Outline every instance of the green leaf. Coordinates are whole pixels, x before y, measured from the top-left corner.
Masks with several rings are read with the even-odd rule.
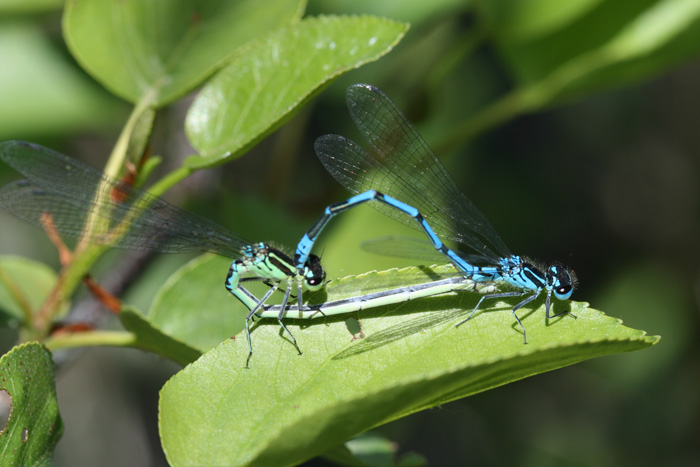
[[[137,340],[137,346],[141,348],[158,354],[168,358],[182,365],[188,364],[194,361],[202,355],[199,351],[176,339],[168,335],[152,323],[135,308],[127,307],[123,307],[119,315],[121,321],[125,328],[136,336]]]
[[[203,352],[210,349],[243,329],[248,310],[224,288],[224,282],[231,263],[230,259],[212,255],[203,255],[194,259],[174,273],[162,287],[153,301],[149,315],[151,322],[165,333]]]
[[[348,330],[343,316],[301,322],[290,320],[287,325],[305,352],[300,357],[277,324],[258,323],[253,332],[254,353],[249,370],[244,367],[248,351],[244,336],[225,341],[172,378],[160,392],[160,434],[167,457],[171,465],[290,465],[323,454],[359,433],[404,416],[533,375],[600,356],[643,349],[656,343],[659,338],[622,326],[621,322],[578,302],[557,303],[555,312],[571,309],[578,319],[567,315],[545,322],[542,297],[520,310],[520,316],[529,333],[527,346],[510,310],[516,301],[493,302],[465,325],[455,327],[477,303],[478,293],[458,292],[350,314],[360,321],[365,338],[356,340]],[[338,280],[338,288],[349,294],[351,284],[376,288],[384,279],[397,283],[434,277],[441,268],[408,268]],[[336,298],[333,283],[328,286],[328,299]]]
[[[42,263],[20,257],[10,256],[0,256],[0,310],[12,316],[16,320],[25,325],[32,320],[33,315],[38,311],[53,289],[57,280],[56,273],[50,268]]]
[[[618,2],[606,0],[566,27],[560,28],[531,40],[513,36],[494,28],[493,32],[500,51],[522,88],[522,97],[530,102],[530,110],[575,96],[643,79],[666,70],[700,54],[700,3],[695,0],[644,0],[636,2]],[[535,17],[539,2],[522,4],[519,11],[534,9],[524,16]],[[588,8],[592,5],[580,5]]]
[[[59,413],[54,380],[54,367],[51,355],[43,345],[36,343],[28,343],[14,348],[0,359],[0,390],[8,392],[11,402],[11,410],[8,423],[0,432],[0,457],[3,465],[50,465],[52,453],[63,431],[63,424]]]
[[[362,17],[320,17],[306,19],[248,48],[205,86],[188,112],[186,130],[190,142],[203,157],[194,157],[187,160],[188,166],[197,168],[220,164],[240,155],[284,123],[307,101],[332,79],[347,71],[377,59],[389,51],[405,34],[408,25],[380,18],[366,16]]]
[[[63,25],[65,39],[78,62],[96,79],[112,92],[129,101],[136,102],[146,99],[155,105],[162,106],[181,96],[198,85],[232,56],[241,45],[299,19],[303,11],[304,2],[300,0],[269,0],[263,3],[253,0],[226,2],[211,0],[192,2],[188,0],[134,0],[111,2],[69,0],[66,6]]]

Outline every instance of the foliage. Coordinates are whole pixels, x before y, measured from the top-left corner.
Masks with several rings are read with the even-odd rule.
[[[243,367],[248,351],[244,336],[225,340],[171,379],[160,392],[160,432],[166,454],[172,465],[268,465],[295,464],[329,451],[359,433],[392,420],[527,377],[595,357],[647,348],[659,340],[621,325],[620,321],[579,303],[571,303],[571,311],[577,318],[567,316],[545,323],[543,300],[525,319],[530,343],[524,346],[507,304],[494,306],[459,328],[455,327],[476,304],[478,297],[470,293],[457,293],[354,313],[365,337],[358,340],[349,330],[344,317],[317,319],[318,323],[287,324],[305,352],[299,357],[276,325],[259,325],[253,334],[255,352],[249,370]],[[356,290],[383,282],[383,275],[407,284],[426,274],[424,270],[409,268],[346,278],[328,285],[328,300],[342,298],[334,290]],[[192,311],[174,310],[179,316]]]
[[[357,340],[342,317],[289,324],[305,353],[299,357],[274,322],[254,326],[252,369],[243,369],[248,346],[241,331],[246,310],[223,291],[221,284],[230,260],[205,256],[193,260],[163,283],[147,315],[130,305],[119,310],[121,330],[69,332],[60,327],[77,289],[106,249],[86,246],[78,249],[57,276],[42,263],[15,257],[0,257],[0,315],[6,327],[18,330],[20,343],[1,358],[2,386],[12,397],[12,412],[0,438],[0,452],[12,452],[12,463],[46,464],[62,431],[49,350],[106,345],[141,348],[187,366],[161,389],[159,427],[164,451],[171,464],[294,464],[325,453],[340,462],[361,462],[340,446],[349,439],[372,428],[413,413],[587,359],[646,348],[659,341],[579,302],[569,302],[573,315],[544,322],[541,298],[520,312],[531,341],[525,347],[506,303],[492,303],[463,327],[456,328],[479,295],[461,292],[355,313],[365,337]],[[388,53],[404,38],[408,25],[376,16],[304,16],[306,2],[295,0],[220,2],[163,1],[88,2],[68,0],[63,13],[63,37],[73,58],[111,97],[46,52],[47,44],[37,39],[27,45],[38,53],[23,58],[17,74],[0,75],[0,97],[5,103],[20,99],[9,91],[30,76],[30,94],[69,96],[65,119],[52,115],[40,119],[33,103],[19,119],[0,114],[1,127],[35,125],[34,130],[60,134],[90,125],[94,130],[111,121],[103,112],[116,96],[134,105],[104,169],[109,176],[122,176],[128,161],[138,167],[158,112],[183,103],[188,92],[200,90],[188,109],[183,129],[196,152],[149,188],[157,196],[197,171],[234,161],[281,127],[335,79]],[[421,82],[434,93],[481,43],[494,48],[513,88],[476,111],[451,120],[436,146],[447,152],[515,117],[560,105],[579,97],[643,80],[696,56],[700,45],[700,7],[692,0],[646,0],[625,6],[606,0],[580,0],[571,2],[502,0],[471,5],[475,26],[440,54],[414,54],[415,43],[387,61],[387,68],[411,61],[404,83]],[[322,301],[429,279],[422,267],[354,275],[333,281],[313,300]],[[404,14],[423,29],[429,18],[453,14],[462,2],[442,1],[428,7],[422,2],[406,2]],[[37,26],[25,23],[0,31],[0,44],[15,44],[37,33]],[[329,234],[335,244],[347,244],[357,233],[348,227]],[[55,7],[55,2],[35,1],[15,5],[18,12]],[[354,258],[335,259],[332,252],[323,261],[350,266]],[[390,17],[385,3],[364,2]],[[151,162],[140,173],[141,184],[156,163]],[[368,223],[354,221],[354,229],[368,230]],[[61,78],[48,84],[44,74]]]
[[[10,411],[7,422],[0,432],[0,455],[3,465],[51,465],[51,456],[55,445],[58,441],[63,430],[63,426],[59,412],[55,389],[53,364],[51,355],[45,347],[38,343],[26,343],[16,347],[0,358],[0,390],[9,396],[10,404]]]

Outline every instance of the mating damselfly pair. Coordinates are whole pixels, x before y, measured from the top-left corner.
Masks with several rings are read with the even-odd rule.
[[[0,188],[0,206],[25,221],[44,228],[47,214],[59,235],[115,247],[168,253],[189,252],[210,252],[233,259],[224,286],[248,308],[245,328],[249,351],[246,368],[253,352],[250,330],[252,318],[276,318],[301,355],[297,341],[284,323],[285,318],[305,319],[351,312],[474,287],[479,282],[505,283],[514,289],[485,294],[461,324],[471,319],[485,299],[526,296],[511,309],[527,343],[526,330],[515,312],[545,292],[546,320],[568,312],[550,315],[551,296],[564,301],[570,297],[576,284],[573,272],[559,262],[545,268],[510,252],[489,222],[461,191],[419,133],[389,98],[375,86],[358,83],[347,88],[346,99],[351,118],[369,145],[366,149],[343,136],[326,134],[315,142],[316,153],[328,171],[347,189],[357,194],[345,201],[330,205],[299,243],[293,257],[262,242],[252,243],[220,225],[182,210],[136,187],[107,177],[94,168],[46,148],[27,142],[11,141],[0,144],[0,158],[27,178]],[[324,287],[326,275],[318,256],[311,254],[315,241],[333,216],[367,202],[386,215],[424,232],[429,242],[389,238],[371,243],[369,248],[380,253],[413,256],[420,259],[445,257],[459,270],[460,276],[363,295],[361,291],[354,297],[313,306],[303,305],[303,289],[314,291]],[[271,288],[259,299],[241,285],[250,280],[262,281]],[[270,306],[265,303],[283,284],[285,293],[281,305]],[[473,254],[463,254],[446,247],[444,239],[472,248]],[[297,304],[289,304],[292,291],[296,292]]]

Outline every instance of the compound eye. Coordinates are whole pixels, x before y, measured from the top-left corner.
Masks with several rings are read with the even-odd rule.
[[[304,278],[306,286],[310,291],[316,291],[321,289],[325,282],[326,274],[321,264],[320,258],[313,254],[311,254],[306,264]]]
[[[562,285],[554,289],[554,293],[556,297],[557,298],[563,300],[568,299],[571,295],[573,291],[573,287],[572,286],[567,284],[568,285]]]
[[[325,272],[319,275],[307,276],[305,280],[307,288],[311,291],[315,291],[319,290],[323,287],[325,280]]]

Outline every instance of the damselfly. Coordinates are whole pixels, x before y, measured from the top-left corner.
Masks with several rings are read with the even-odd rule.
[[[570,298],[576,283],[574,272],[559,262],[545,267],[523,257],[511,254],[487,219],[459,189],[449,173],[414,127],[390,99],[376,87],[366,84],[354,84],[347,89],[346,102],[352,119],[369,145],[368,150],[340,135],[326,135],[317,139],[315,145],[316,153],[328,171],[347,189],[359,194],[345,202],[330,206],[299,244],[294,260],[301,272],[318,235],[334,214],[368,201],[375,201],[372,205],[381,212],[426,233],[434,249],[447,257],[465,277],[477,282],[505,282],[518,290],[487,294],[482,297],[466,319],[460,325],[472,318],[485,299],[528,296],[512,308],[513,315],[522,329],[525,343],[527,339],[526,331],[516,313],[518,309],[534,300],[544,290],[546,294],[545,306],[546,320],[569,312],[550,315],[551,296],[561,300]],[[410,256],[417,251],[420,258],[425,259],[426,249],[413,242],[412,248],[405,248],[391,240],[374,243],[372,248],[381,251],[387,249]],[[441,238],[465,245],[477,253],[468,255],[457,253],[442,243]],[[416,220],[416,225],[405,214]]]
[[[356,290],[352,291],[347,298],[336,299],[317,304],[305,304],[298,308],[293,305],[287,305],[285,312],[285,317],[299,319],[312,319],[362,311],[368,309],[404,303],[423,298],[461,291],[482,291],[480,284],[466,278],[462,274],[452,273],[437,275],[442,278],[429,281],[414,279],[413,283],[399,287],[390,288],[390,281],[380,280],[370,287],[359,286],[364,290],[375,289],[380,290],[356,296]],[[265,318],[276,317],[282,309],[281,305],[264,305],[257,316]],[[258,299],[248,291],[243,291],[247,295],[251,305]],[[382,274],[389,274],[391,271],[383,271]],[[356,280],[350,283],[355,284]],[[400,272],[398,277],[402,277]]]
[[[225,283],[226,289],[244,303],[250,310],[246,318],[245,327],[249,350],[246,368],[252,355],[250,323],[270,296],[284,282],[286,286],[281,310],[276,317],[280,325],[289,335],[297,351],[301,354],[295,338],[282,321],[293,285],[297,286],[300,308],[302,285],[313,292],[324,286],[325,273],[317,256],[311,254],[299,270],[288,255],[264,243],[250,243],[223,226],[180,209],[146,191],[105,176],[95,168],[39,145],[20,141],[9,141],[0,144],[0,159],[28,178],[8,184],[0,189],[0,206],[26,222],[45,228],[45,220],[48,215],[52,225],[61,236],[84,240],[89,243],[120,248],[170,253],[209,252],[235,259],[231,264]],[[241,286],[241,282],[250,279],[263,281],[272,287],[259,301]],[[254,277],[240,278],[244,273],[251,273]]]

